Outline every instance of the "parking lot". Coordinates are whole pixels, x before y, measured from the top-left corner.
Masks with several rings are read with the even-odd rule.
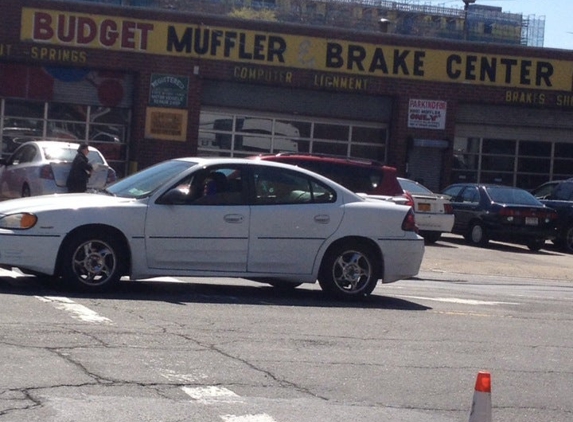
[[[546,242],[546,247],[538,252],[532,252],[524,246],[495,242],[491,242],[486,249],[467,245],[461,236],[446,234],[436,243],[432,245],[427,245],[421,271],[454,273],[497,276],[522,277],[544,279],[569,280],[573,281],[573,256],[557,250],[550,242]]]

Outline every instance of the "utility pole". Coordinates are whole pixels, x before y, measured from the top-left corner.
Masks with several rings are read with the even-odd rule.
[[[476,0],[462,0],[464,3],[464,20],[463,24],[464,40],[467,41],[469,37],[468,38],[469,32],[468,17],[468,13],[469,5],[472,4],[476,3]]]

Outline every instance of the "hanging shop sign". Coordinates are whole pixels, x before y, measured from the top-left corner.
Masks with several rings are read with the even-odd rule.
[[[187,104],[189,81],[189,77],[160,74],[152,74],[151,77],[150,87],[149,106],[156,107],[187,108]]]
[[[409,99],[408,120],[408,127],[413,128],[432,129],[441,130],[445,129],[447,102],[445,101],[418,99]]]
[[[509,88],[572,91],[573,61],[494,54],[461,52],[423,48],[415,46],[398,46],[297,35],[195,24],[136,19],[125,17],[28,8],[22,8],[20,37],[22,41],[66,47],[86,48],[227,61],[245,65],[260,65],[349,74],[359,77],[377,77],[496,86]]]

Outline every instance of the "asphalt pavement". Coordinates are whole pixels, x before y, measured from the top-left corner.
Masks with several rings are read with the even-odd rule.
[[[532,252],[525,246],[496,242],[490,242],[486,248],[471,246],[466,243],[463,237],[451,234],[445,234],[439,241],[432,245],[426,245],[425,253],[420,272],[440,272],[481,275],[563,280],[573,281],[573,255],[558,251],[551,242],[546,242],[546,247],[537,252]]]

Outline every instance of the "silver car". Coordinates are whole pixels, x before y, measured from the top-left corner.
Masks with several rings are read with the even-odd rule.
[[[9,158],[0,160],[0,198],[6,199],[67,192],[66,181],[68,175],[79,144],[57,141],[30,141],[19,146]],[[101,189],[116,179],[116,173],[108,164],[99,150],[91,146],[89,148],[88,160],[94,168],[88,184],[88,189]]]

